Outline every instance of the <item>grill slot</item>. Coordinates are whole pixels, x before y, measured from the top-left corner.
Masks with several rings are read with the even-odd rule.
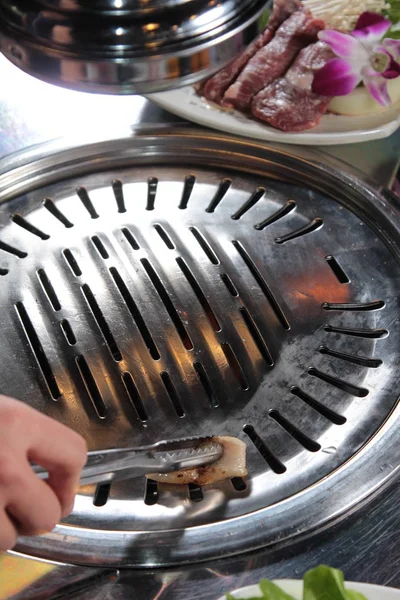
[[[261,334],[248,310],[244,307],[239,309],[243,319],[261,355],[264,359],[268,366],[273,367],[274,361],[264,339]]]
[[[9,273],[8,269],[0,268],[0,276],[4,276],[8,274]]]
[[[221,276],[221,279],[225,285],[231,296],[236,298],[240,295],[237,289],[229,275],[225,273],[221,273],[220,278]]]
[[[322,305],[323,309],[331,311],[335,310],[342,311],[355,311],[366,312],[373,311],[381,309],[385,307],[385,302],[381,300],[377,301],[373,301],[368,303],[352,304],[330,303],[327,302]]]
[[[91,239],[93,244],[99,253],[101,257],[105,260],[109,258],[109,254],[103,243],[99,237],[94,235]]]
[[[308,373],[312,376],[317,378],[347,393],[360,398],[364,398],[369,394],[369,390],[360,387],[323,372],[322,372],[315,368],[312,367],[308,369]]]
[[[51,367],[35,329],[27,312],[25,307],[22,302],[18,302],[15,306],[18,315],[33,353],[36,359],[53,400],[59,400],[62,395],[59,388]]]
[[[264,294],[279,321],[285,330],[290,330],[290,325],[284,313],[270,288],[262,275],[247,251],[240,242],[234,240],[232,243],[240,255]]]
[[[132,249],[136,251],[140,249],[140,247],[136,239],[132,233],[128,228],[124,228],[123,227],[122,232],[128,242],[132,248]]]
[[[158,488],[158,483],[150,479],[146,479],[146,487],[145,492],[144,503],[149,506],[154,506],[158,501],[158,495],[159,497]]]
[[[117,205],[118,211],[118,213],[125,213],[126,211],[122,182],[117,179],[112,182],[112,187]]]
[[[333,423],[337,425],[342,425],[346,422],[346,418],[327,407],[326,406],[310,396],[298,387],[292,387],[290,391],[294,395],[298,398],[303,401],[326,418]]]
[[[214,196],[206,210],[207,213],[213,213],[216,209],[230,188],[232,183],[231,179],[226,178],[221,181],[217,190]]]
[[[48,210],[50,214],[51,214],[67,228],[71,228],[74,227],[73,223],[67,219],[67,218],[58,208],[51,199],[45,199],[43,202],[44,207]]]
[[[293,200],[289,200],[282,208],[277,211],[272,215],[254,226],[256,230],[261,231],[270,225],[276,222],[293,212],[296,208],[296,202]]]
[[[146,345],[149,350],[150,354],[154,360],[160,360],[160,354],[156,345],[139,309],[138,308],[124,281],[118,271],[115,267],[111,267],[110,272],[119,291],[124,300],[127,307]]]
[[[68,344],[72,346],[76,345],[77,342],[76,337],[70,324],[68,320],[65,319],[60,322],[60,327],[63,333]]]
[[[290,435],[306,449],[310,452],[317,452],[322,448],[319,444],[310,438],[299,429],[292,423],[287,419],[278,411],[278,410],[274,409],[270,411],[269,416],[274,420]]]
[[[61,311],[61,305],[53,286],[44,270],[40,268],[37,272],[38,278],[47,297],[54,311]]]
[[[99,328],[114,360],[118,362],[122,361],[122,355],[100,307],[97,302],[93,293],[88,285],[84,284],[81,288],[84,296]]]
[[[82,271],[74,256],[71,251],[72,250],[66,249],[63,252],[64,257],[67,263],[71,269],[73,274],[77,277],[79,277],[82,275]]]
[[[183,408],[179,397],[177,393],[174,385],[169,374],[166,372],[161,372],[161,378],[170,399],[173,405],[175,410],[178,417],[182,418],[185,416],[185,412]]]
[[[2,250],[19,258],[22,259],[26,258],[29,254],[25,252],[11,246],[5,243],[0,241],[0,250]]]
[[[208,258],[213,265],[219,265],[220,261],[209,243],[196,227],[190,227],[189,229]]]
[[[153,284],[171,319],[172,320],[185,348],[188,350],[193,350],[193,344],[177,312],[169,295],[159,277],[153,267],[147,259],[141,259],[141,262],[149,278]]]
[[[203,501],[204,497],[202,489],[198,486],[194,484],[189,484],[188,486],[189,496],[191,501],[196,503],[199,502]]]
[[[105,506],[108,500],[111,488],[111,484],[102,484],[97,486],[93,501],[93,505],[97,507],[101,507]]]
[[[43,241],[49,240],[50,236],[46,234],[34,226],[21,216],[15,213],[12,217],[12,221],[17,225],[32,234],[38,237]]]
[[[249,385],[247,379],[239,362],[232,348],[229,343],[223,342],[221,346],[226,358],[228,363],[236,377],[241,387],[245,391],[249,389]]]
[[[89,214],[92,219],[98,219],[99,217],[98,213],[97,213],[86,189],[86,188],[82,187],[78,187],[76,191],[77,194],[83,205]]]
[[[158,179],[153,177],[152,177],[148,179],[148,184],[147,203],[146,210],[150,211],[154,210],[157,191],[158,185]]]
[[[129,398],[137,414],[140,421],[145,422],[148,420],[148,416],[139,393],[133,379],[131,374],[129,372],[125,372],[122,376],[122,380]]]
[[[92,373],[86,360],[84,356],[81,355],[76,357],[76,363],[83,382],[85,386],[88,395],[94,407],[97,414],[100,419],[105,419],[107,416],[107,410],[102,397]]]
[[[247,489],[247,485],[245,481],[241,478],[239,477],[235,477],[231,479],[231,482],[234,489],[238,492],[243,492]]]
[[[326,259],[327,262],[330,267],[340,283],[345,284],[350,283],[350,280],[340,265],[335,257],[331,256],[327,256]]]
[[[274,472],[277,474],[281,474],[285,473],[287,469],[283,463],[279,459],[269,448],[256,431],[252,425],[244,425],[243,430],[252,442],[256,448],[272,470]]]
[[[155,224],[154,227],[157,232],[167,247],[167,248],[171,250],[175,249],[174,243],[172,241],[165,229],[159,224]]]
[[[216,408],[219,406],[219,402],[212,385],[208,377],[203,365],[199,362],[195,362],[193,366],[197,374],[199,379],[202,384],[207,395],[212,408]]]
[[[321,346],[318,351],[322,354],[327,355],[343,360],[350,363],[369,368],[378,368],[383,365],[383,361],[379,359],[376,359],[354,355],[344,353],[333,350],[325,346]]]
[[[314,218],[310,223],[303,227],[294,231],[283,236],[278,237],[275,239],[276,243],[281,244],[291,241],[309,234],[318,230],[323,227],[323,220],[320,218]]]
[[[201,305],[212,327],[215,332],[221,332],[221,327],[214,312],[209,303],[204,293],[196,279],[188,266],[182,258],[178,257],[176,261],[181,270],[182,271]]]
[[[230,217],[234,220],[239,220],[247,212],[256,205],[261,198],[265,195],[265,188],[259,187],[254,191],[250,197],[240,209]]]
[[[337,327],[329,325],[325,325],[324,330],[329,333],[335,333],[343,335],[356,337],[368,339],[382,339],[386,338],[389,334],[386,329],[361,329],[349,328]]]
[[[195,176],[191,175],[189,175],[185,177],[184,186],[181,199],[179,206],[179,209],[187,209],[188,205],[196,180]]]

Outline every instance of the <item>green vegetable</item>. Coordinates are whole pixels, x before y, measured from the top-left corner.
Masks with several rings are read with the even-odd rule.
[[[258,24],[260,29],[263,30],[266,26],[269,20],[271,12],[269,9],[266,9],[260,16],[258,19]]]
[[[364,595],[359,592],[357,592],[352,590],[348,590],[346,591],[348,600],[366,600]]]
[[[262,580],[260,583],[260,588],[263,593],[263,600],[295,600],[292,596],[285,593],[276,585],[270,581],[266,580]]]
[[[392,27],[385,36],[395,39],[400,39],[400,0],[387,0],[391,8],[385,11],[384,10],[384,14],[392,23]]]

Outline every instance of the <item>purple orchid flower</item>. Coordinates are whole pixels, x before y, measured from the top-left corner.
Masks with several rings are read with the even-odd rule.
[[[330,45],[337,57],[328,62],[323,68],[316,73],[313,84],[313,92],[327,96],[344,96],[349,94],[362,82],[376,101],[383,106],[391,106],[391,100],[388,92],[387,81],[400,76],[400,41],[388,38],[383,39],[392,24],[389,20],[378,14],[365,11],[358,19],[355,29],[350,35],[334,30],[324,30],[319,33],[319,38]]]

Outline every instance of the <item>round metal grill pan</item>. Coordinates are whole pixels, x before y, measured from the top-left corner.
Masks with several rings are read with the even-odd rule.
[[[142,480],[81,490],[72,518],[45,537],[21,540],[21,550],[43,557],[74,562],[147,566],[180,563],[246,550],[312,531],[358,503],[381,486],[398,468],[390,436],[396,436],[399,346],[398,306],[400,285],[395,215],[386,221],[384,200],[358,181],[278,152],[219,137],[142,136],[133,141],[113,142],[47,157],[3,175],[0,245],[0,311],[2,368],[1,391],[18,397],[84,434],[91,449],[149,443],[159,439],[191,435],[225,434],[239,437],[248,443],[248,480],[237,479],[208,487],[174,488]]]

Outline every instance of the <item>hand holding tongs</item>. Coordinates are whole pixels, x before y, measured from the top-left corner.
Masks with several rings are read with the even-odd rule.
[[[82,486],[97,483],[107,483],[113,481],[134,478],[153,473],[167,473],[184,469],[205,466],[218,460],[223,455],[223,449],[221,445],[215,442],[209,437],[201,438],[187,438],[179,440],[163,441],[147,446],[123,449],[115,449],[89,452],[86,464],[82,471],[80,482]],[[34,471],[42,480],[47,480],[49,473],[40,466],[32,465]]]

